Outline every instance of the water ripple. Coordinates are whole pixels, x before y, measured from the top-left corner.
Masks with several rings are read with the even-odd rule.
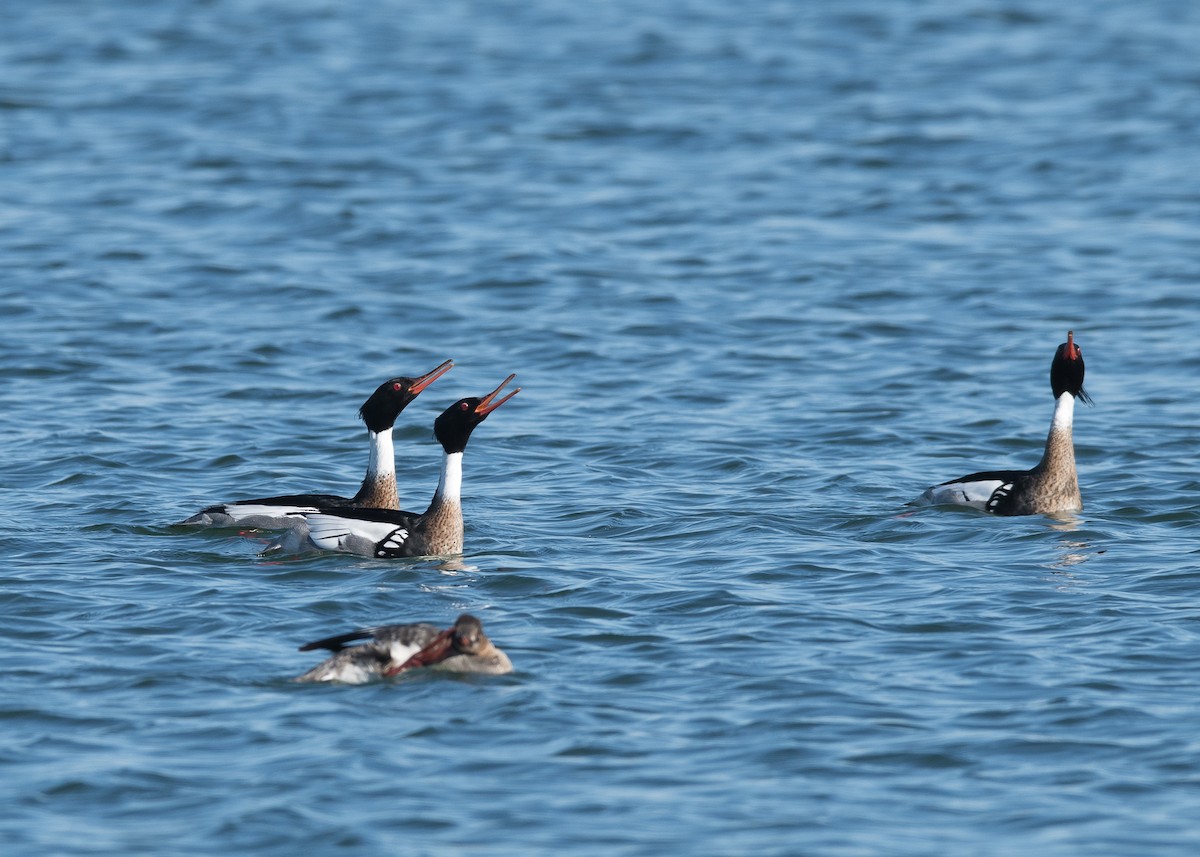
[[[1193,7],[1173,2],[968,7],[952,3],[726,7],[709,2],[576,7],[562,2],[346,10],[305,0],[286,6],[219,1],[12,9],[0,53],[0,165],[11,178],[0,215],[4,460],[0,610],[7,662],[2,833],[12,854],[395,852],[699,853],[1182,855],[1194,851],[1194,669],[1198,651],[1194,378],[1200,355],[1189,325],[1195,279]],[[170,524],[212,501],[306,490],[353,491],[365,462],[357,405],[380,380],[450,358],[457,368],[407,409],[395,431],[403,502],[422,509],[437,483],[431,421],[446,403],[516,372],[524,392],[477,431],[465,461],[467,554],[461,563],[371,561],[348,556],[260,559],[261,538],[230,532],[183,533]],[[1045,365],[1068,328],[1084,344],[1095,407],[1078,412],[1074,431],[1086,510],[1070,519],[1002,519],[904,505],[929,484],[978,469],[1033,466],[1052,411]],[[288,680],[314,663],[302,642],[364,625],[411,620],[442,622],[475,612],[517,665],[506,678],[414,674],[366,687],[307,687]]]

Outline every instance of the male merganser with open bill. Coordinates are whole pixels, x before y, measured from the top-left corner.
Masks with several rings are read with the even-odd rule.
[[[428,509],[422,514],[381,509],[323,509],[302,514],[305,523],[299,523],[265,549],[262,555],[318,550],[333,551],[380,558],[393,558],[455,555],[463,552],[463,519],[461,503],[462,458],[472,431],[491,413],[518,393],[519,387],[497,400],[501,391],[516,375],[511,375],[492,392],[481,398],[463,398],[447,408],[435,421],[435,435],[444,452],[439,483]]]
[[[1074,340],[1073,331],[1068,331],[1066,342],[1058,347],[1050,367],[1050,379],[1055,401],[1055,407],[1043,457],[1036,467],[1027,471],[1006,470],[975,473],[931,487],[915,501],[914,505],[944,504],[969,506],[990,513],[1007,516],[1072,512],[1083,509],[1077,476],[1072,435],[1073,416],[1076,397],[1090,405],[1092,401],[1083,388],[1085,369],[1081,350]]]
[[[504,674],[512,672],[512,663],[506,654],[492,643],[483,630],[480,620],[468,614],[459,615],[453,627],[442,631],[437,625],[423,623],[372,627],[316,641],[300,647],[300,651],[326,649],[335,653],[328,659],[293,680],[299,682],[334,681],[357,684],[423,667],[445,671],[469,673]],[[347,646],[360,640],[370,640],[359,645]]]
[[[239,527],[257,529],[285,529],[295,524],[300,514],[322,508],[378,508],[399,510],[393,442],[394,424],[400,413],[425,389],[453,367],[452,360],[447,360],[433,370],[417,378],[395,377],[381,384],[360,408],[359,414],[367,428],[370,448],[367,470],[359,491],[351,498],[328,494],[306,493],[239,501],[210,506],[178,524],[201,528],[216,527]]]

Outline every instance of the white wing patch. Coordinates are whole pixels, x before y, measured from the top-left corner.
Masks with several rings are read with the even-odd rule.
[[[378,679],[382,671],[381,665],[372,657],[355,657],[355,650],[365,647],[352,647],[332,656],[305,675],[312,681],[333,681],[350,684],[362,684]],[[397,642],[383,644],[377,643],[366,643],[366,647],[378,651],[381,647],[385,650],[393,665],[402,664],[419,651],[419,646]]]
[[[236,521],[242,521],[248,518],[259,516],[270,518],[287,517],[299,517],[318,511],[316,507],[308,506],[253,504],[234,504],[225,504],[223,511]]]
[[[383,540],[377,546],[376,555],[382,557],[402,550],[404,543],[409,539],[409,532],[405,529],[401,527],[397,527]]]
[[[366,520],[316,513],[307,515],[310,539],[315,546],[322,550],[358,553],[354,548],[356,543],[368,542],[377,545],[376,555],[383,555],[387,551],[398,550],[410,535],[407,530],[392,523]]]
[[[935,505],[959,505],[972,507],[985,511],[994,511],[997,501],[1008,495],[1014,484],[1010,481],[1006,482],[997,478],[970,482],[954,482],[929,488],[920,498],[922,502]]]
[[[334,663],[335,659],[330,658],[330,665],[313,677],[313,681],[334,681],[349,684],[364,684],[379,676],[377,671],[365,669],[358,664],[351,662]]]
[[[405,644],[398,642],[393,642],[388,646],[390,656],[396,665],[402,664],[406,661],[413,655],[420,651],[422,648],[414,644]]]

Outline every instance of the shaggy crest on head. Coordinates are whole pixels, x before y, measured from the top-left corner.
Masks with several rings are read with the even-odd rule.
[[[1050,376],[1052,391],[1056,399],[1065,393],[1069,393],[1089,405],[1094,404],[1083,388],[1085,368],[1081,349],[1075,344],[1073,331],[1068,331],[1066,342],[1059,345],[1052,362]]]

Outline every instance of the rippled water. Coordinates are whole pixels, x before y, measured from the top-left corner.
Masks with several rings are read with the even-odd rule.
[[[1198,6],[1187,2],[760,3],[335,3],[331,2],[20,3],[8,11],[0,51],[0,342],[3,514],[0,830],[7,854],[548,853],[1193,855],[1200,785],[1196,405],[1200,198],[1196,183]],[[384,377],[425,371],[450,356],[459,364],[402,415],[396,442],[403,505],[422,509],[437,480],[431,418],[457,396],[484,393],[512,371],[525,390],[477,430],[466,458],[467,568],[330,556],[267,562],[255,555],[264,542],[226,532],[182,533],[169,525],[210,501],[302,490],[354,491],[366,460],[357,406]],[[1085,513],[1066,521],[904,508],[926,485],[978,469],[1035,464],[1051,415],[1048,361],[1069,328],[1084,348],[1095,406],[1075,415]],[[450,620],[471,610],[518,666],[508,678],[417,676],[370,686],[297,686],[287,680],[316,662],[298,644],[369,623]]]

